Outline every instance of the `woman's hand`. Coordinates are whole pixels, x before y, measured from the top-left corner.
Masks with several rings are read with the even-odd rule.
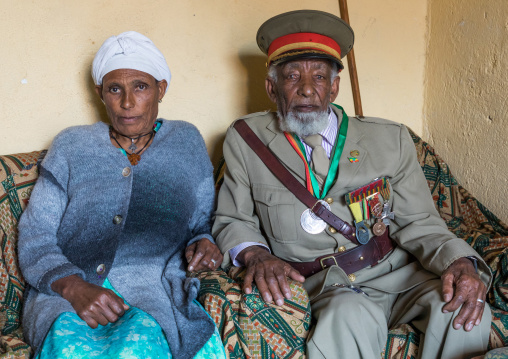
[[[189,264],[187,269],[191,272],[196,272],[208,270],[214,270],[218,268],[222,262],[223,256],[219,249],[216,245],[206,238],[202,238],[202,239],[188,246],[185,251],[185,256]]]
[[[69,301],[80,318],[86,322],[93,329],[97,328],[98,324],[105,325],[111,322],[116,322],[125,312],[129,308],[120,297],[110,290],[87,282],[77,275],[67,276],[52,283],[52,289],[59,294],[65,299]]]

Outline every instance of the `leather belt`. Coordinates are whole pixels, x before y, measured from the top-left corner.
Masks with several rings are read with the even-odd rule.
[[[383,235],[371,238],[365,245],[361,245],[347,251],[326,255],[319,257],[313,262],[286,262],[301,273],[306,278],[334,265],[338,266],[348,275],[369,266],[374,266],[391,251],[394,249],[393,241],[388,237],[388,230]]]

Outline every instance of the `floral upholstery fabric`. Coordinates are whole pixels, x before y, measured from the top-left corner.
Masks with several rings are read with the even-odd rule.
[[[25,283],[19,270],[16,254],[17,234],[17,224],[22,212],[27,204],[34,184],[38,176],[37,163],[45,151],[35,151],[35,152],[13,155],[0,156],[0,242],[1,246],[0,267],[0,326],[1,330],[0,347],[0,358],[28,358],[31,352],[30,348],[23,340],[20,315],[21,311],[22,300]]]
[[[508,240],[508,226],[502,222],[465,189],[460,185],[452,174],[448,166],[429,144],[410,131],[416,148],[418,159],[426,178],[437,209],[441,216],[445,221],[450,231],[470,244],[483,258],[489,266],[493,274],[493,282],[487,297],[492,313],[492,320],[489,344],[489,349],[499,348],[508,346],[508,260],[507,256]],[[416,358],[419,341],[419,336],[411,326],[406,324],[390,330],[387,344],[383,355],[384,359]]]
[[[295,282],[290,283],[292,298],[284,300],[284,305],[280,307],[274,304],[264,302],[256,286],[254,286],[251,294],[244,294],[241,289],[245,272],[244,268],[233,267],[227,275],[224,271],[205,272],[200,274],[201,284],[198,299],[214,320],[221,334],[227,357],[232,359],[249,358],[282,358],[289,359],[305,357],[306,340],[310,326],[310,303],[307,293],[299,283]]]
[[[508,358],[508,348],[497,348],[499,349],[494,349],[487,352],[483,359],[504,359]]]

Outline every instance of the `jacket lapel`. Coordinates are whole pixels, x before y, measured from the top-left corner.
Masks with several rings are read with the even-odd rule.
[[[292,147],[284,135],[279,129],[275,118],[268,124],[267,129],[272,132],[274,136],[272,140],[268,142],[267,146],[284,165],[291,171],[293,175],[305,181],[305,167],[303,161]]]
[[[355,177],[362,166],[368,154],[366,149],[360,146],[359,143],[363,135],[359,130],[356,124],[358,120],[350,117],[347,135],[345,145],[339,161],[339,165],[338,178],[334,185],[330,190],[330,196],[338,191],[342,192]],[[333,106],[333,108],[339,119],[342,119],[342,112]],[[349,158],[357,157],[358,162],[351,162]],[[355,156],[351,155],[353,151],[358,151],[359,155]],[[340,193],[341,196],[344,193]]]

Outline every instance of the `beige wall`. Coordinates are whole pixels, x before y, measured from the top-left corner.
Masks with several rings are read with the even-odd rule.
[[[446,161],[461,184],[504,221],[508,220],[508,122],[507,78],[508,74],[508,0],[430,0],[429,7],[430,27],[426,76],[425,130],[424,135]]]
[[[67,126],[93,123],[105,115],[101,103],[96,99],[89,71],[94,54],[108,36],[129,30],[136,30],[149,36],[165,55],[173,73],[173,79],[160,109],[160,117],[190,121],[197,125],[204,136],[214,161],[219,154],[223,133],[232,120],[243,114],[273,107],[264,93],[265,60],[255,43],[255,34],[260,24],[271,16],[286,11],[305,8],[324,10],[338,14],[338,0],[263,0],[251,1],[229,0],[195,0],[105,1],[99,0],[75,1],[53,0],[36,1],[20,0],[0,0],[0,31],[3,35],[0,56],[2,71],[0,110],[1,115],[0,154],[29,151],[47,147],[56,133]],[[426,2],[419,0],[355,0],[349,2],[350,18],[356,33],[356,53],[365,114],[379,116],[406,123],[420,133],[422,128],[424,62],[425,58]],[[338,102],[344,105],[347,112],[354,114],[348,75],[344,72]]]
[[[128,0],[91,0],[79,2],[58,0],[33,1],[25,0],[0,0],[0,15],[2,80],[0,84],[0,154],[30,151],[48,147],[56,133],[68,126],[93,123],[105,117],[101,102],[96,99],[89,73],[94,54],[108,36],[129,30],[136,30],[149,36],[166,56],[173,74],[168,93],[160,108],[160,117],[191,121],[202,131],[213,161],[218,159],[225,130],[234,118],[246,113],[273,108],[264,92],[264,58],[255,44],[255,34],[260,24],[273,15],[294,9],[313,8],[338,14],[338,0],[263,0],[251,1],[229,0],[154,0],[143,2]],[[504,220],[508,219],[508,209],[504,204],[507,193],[508,128],[506,124],[505,76],[508,65],[507,23],[508,4],[507,0],[383,0],[349,0],[351,22],[356,34],[355,48],[365,115],[384,117],[407,124],[431,143],[451,166],[458,179],[489,208]],[[347,69],[342,75],[341,91],[337,102],[343,105],[349,114],[354,113]]]

